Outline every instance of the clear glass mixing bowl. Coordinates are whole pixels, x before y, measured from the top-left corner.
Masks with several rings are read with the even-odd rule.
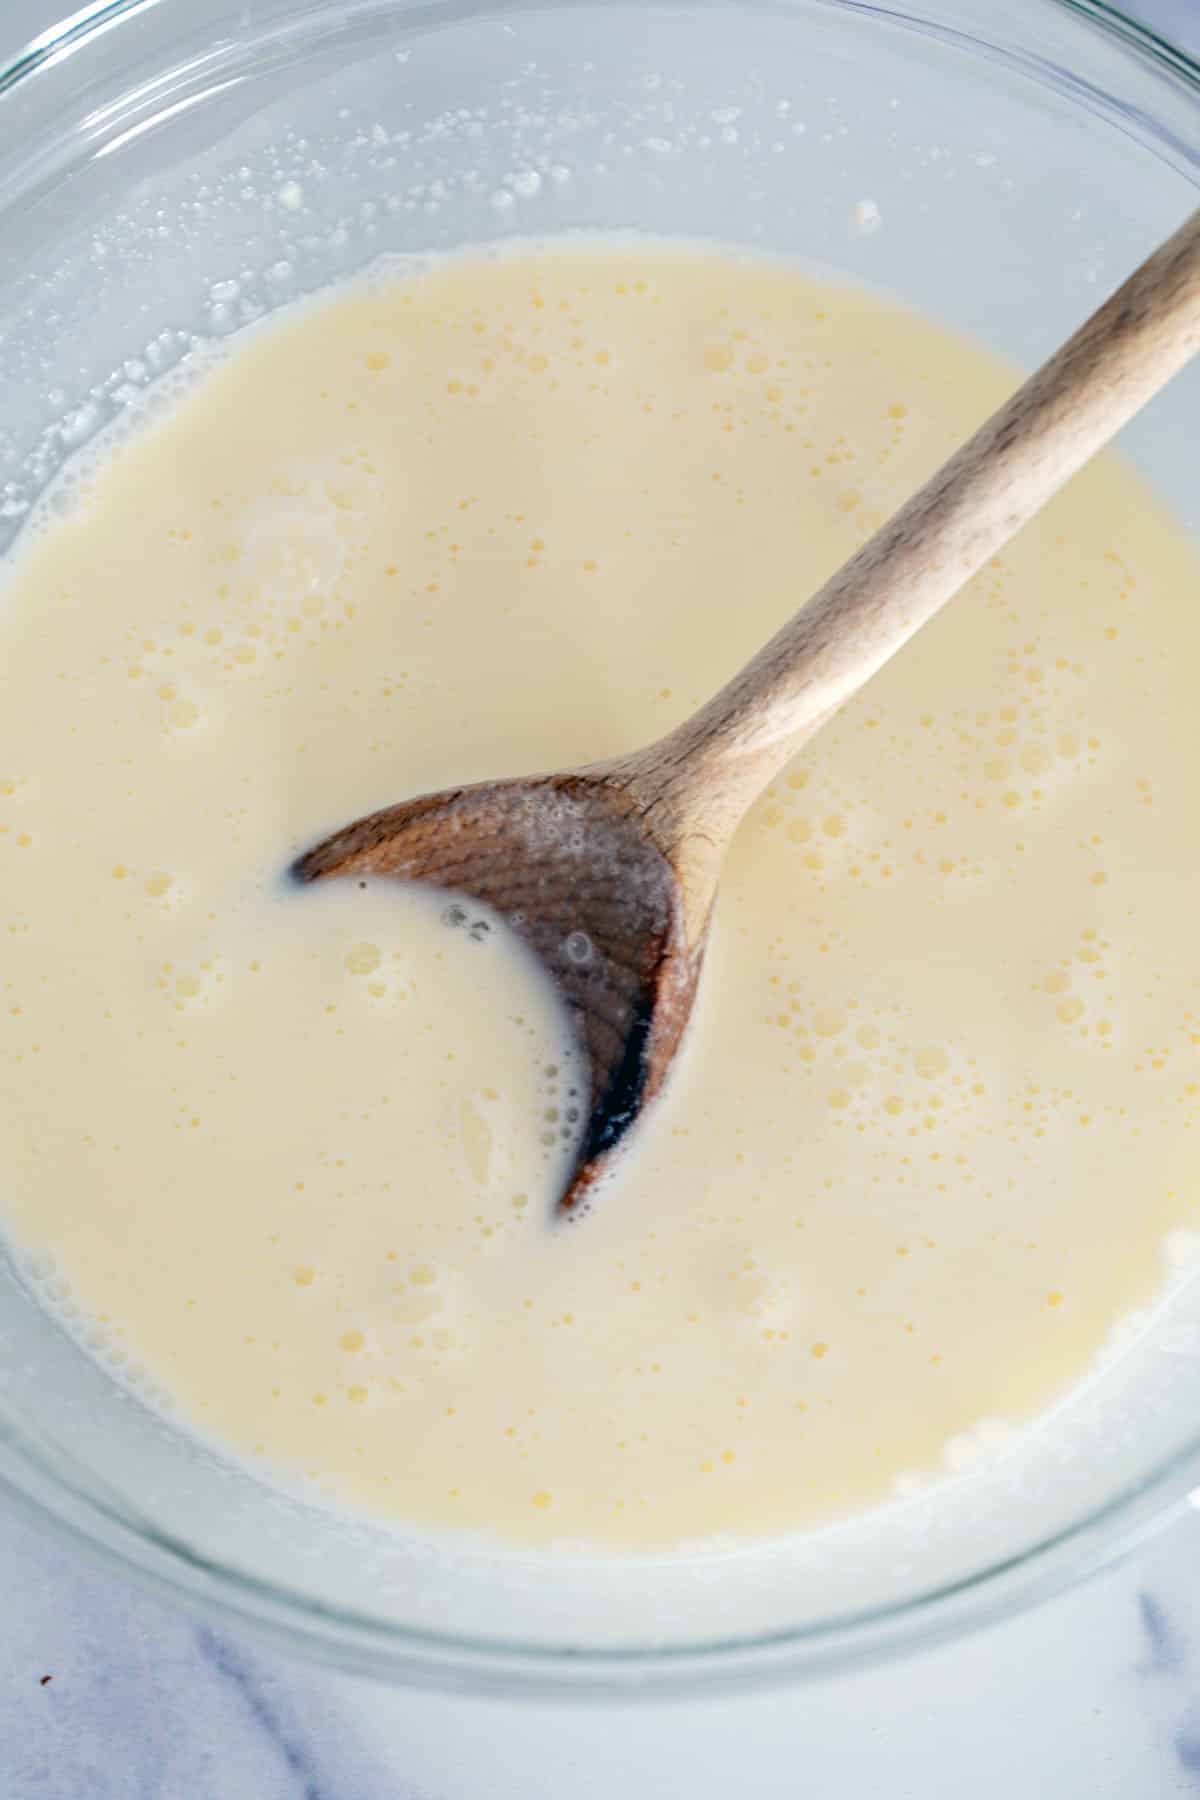
[[[598,0],[544,6],[450,0],[100,0],[38,40],[0,78],[0,552],[65,458],[196,346],[380,256],[574,229],[631,228],[771,249],[891,290],[1027,364],[1041,357],[1195,202],[1200,173],[1200,68],[1095,0],[681,0],[665,6]],[[149,1583],[341,1665],[450,1686],[635,1693],[745,1683],[896,1651],[1011,1610],[1099,1566],[1184,1502],[1200,1479],[1200,1300],[1194,1283],[1092,1382],[1010,1454],[929,1493],[793,1543],[691,1557],[610,1560],[442,1545],[343,1521],[280,1496],[174,1431],[101,1372],[37,1303],[38,1271],[0,1260],[0,1480],[7,1491]],[[1200,529],[1200,369],[1181,379],[1126,436],[1125,447],[1193,529]]]

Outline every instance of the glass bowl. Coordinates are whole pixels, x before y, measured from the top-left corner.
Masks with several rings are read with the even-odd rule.
[[[892,291],[1026,365],[1040,358],[1195,204],[1200,172],[1200,68],[1096,0],[694,0],[663,6],[596,0],[542,6],[450,0],[103,0],[37,39],[0,77],[0,552],[16,538],[31,503],[72,453],[198,347],[379,257],[573,230],[630,229],[756,247]],[[900,1651],[1015,1609],[1099,1567],[1177,1509],[1200,1479],[1200,1284],[1184,1285],[1088,1384],[1008,1453],[921,1495],[793,1542],[684,1557],[598,1558],[443,1543],[344,1520],[281,1495],[176,1431],[101,1371],[37,1302],[39,1268],[0,1259],[0,1480],[9,1494],[150,1584],[339,1665],[462,1690],[643,1694],[755,1683]],[[1194,532],[1200,530],[1200,370],[1192,370],[1125,435],[1123,446]]]

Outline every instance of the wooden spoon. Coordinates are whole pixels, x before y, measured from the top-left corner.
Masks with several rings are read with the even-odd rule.
[[[691,1013],[722,861],[745,810],[781,767],[1200,347],[1200,218],[1198,212],[809,600],[740,673],[677,730],[642,751],[576,770],[481,783],[402,802],[343,829],[297,860],[293,872],[303,883],[333,876],[398,877],[469,895],[502,915],[542,962],[567,1005],[590,1080],[582,1131],[559,1211],[577,1210],[666,1078]]]

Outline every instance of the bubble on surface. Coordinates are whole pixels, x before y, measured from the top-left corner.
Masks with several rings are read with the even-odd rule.
[[[852,221],[855,232],[861,236],[872,236],[879,231],[883,223],[881,210],[876,201],[870,198],[863,198],[858,201],[853,210]]]
[[[380,966],[383,957],[377,945],[370,943],[361,943],[354,946],[345,956],[345,967],[352,975],[363,976],[373,974]]]

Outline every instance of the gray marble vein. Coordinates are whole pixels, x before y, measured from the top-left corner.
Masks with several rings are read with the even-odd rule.
[[[1147,1645],[1147,1654],[1140,1667],[1143,1673],[1149,1675],[1175,1673],[1186,1663],[1185,1649],[1171,1614],[1161,1600],[1149,1592],[1141,1592],[1138,1597],[1139,1614]]]
[[[1200,1609],[1197,1605],[1198,1590],[1190,1568],[1182,1593],[1168,1586],[1140,1592],[1138,1599],[1140,1620],[1147,1652],[1137,1670],[1153,1693],[1146,1697],[1150,1708],[1162,1721],[1164,1735],[1170,1744],[1180,1777],[1179,1792],[1200,1794],[1200,1664],[1192,1652],[1200,1622]]]
[[[38,1531],[0,1514],[0,1798],[8,1800],[427,1800],[394,1769],[391,1757],[357,1742],[352,1723],[319,1672],[260,1659],[254,1649],[158,1602]]]
[[[238,1694],[250,1719],[268,1741],[276,1746],[281,1763],[294,1781],[297,1800],[332,1800],[332,1788],[317,1777],[313,1752],[303,1741],[303,1733],[288,1709],[282,1708],[258,1673],[252,1660],[237,1643],[220,1635],[205,1624],[196,1630],[196,1643],[201,1656]]]

